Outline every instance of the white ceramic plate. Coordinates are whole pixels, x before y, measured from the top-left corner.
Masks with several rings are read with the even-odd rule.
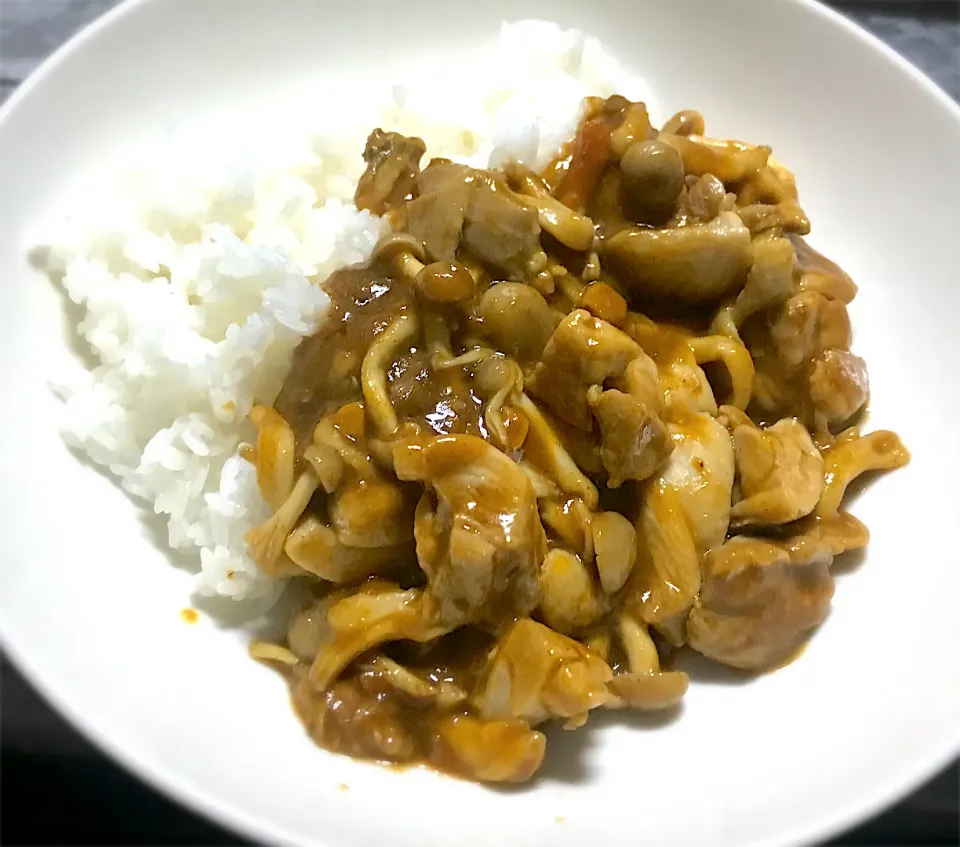
[[[149,1],[124,4],[57,53],[3,108],[0,124],[0,269],[4,298],[0,322],[4,560],[0,573],[0,614],[5,648],[41,691],[85,733],[137,774],[197,810],[262,841],[338,845],[392,845],[783,844],[822,838],[892,802],[960,750],[959,561],[952,535],[958,513],[960,399],[954,381],[960,351],[956,192],[960,184],[960,113],[945,95],[888,49],[828,11],[806,2],[493,0],[477,3],[413,0],[394,13],[370,3]],[[31,229],[74,179],[137,141],[159,137],[173,112],[185,121],[261,97],[311,76],[384,68],[437,44],[449,50],[495,37],[501,19],[540,16],[585,29],[647,77],[665,110],[692,106],[706,113],[712,133],[766,142],[797,174],[803,202],[814,224],[812,243],[844,266],[862,286],[853,310],[857,352],[867,358],[873,379],[872,424],[897,429],[914,455],[912,465],[865,492],[853,509],[874,531],[867,560],[839,579],[832,613],[798,663],[745,684],[696,677],[679,720],[655,726],[618,715],[593,719],[585,732],[552,732],[544,778],[525,790],[491,790],[416,770],[398,772],[326,754],[310,744],[292,714],[282,680],[246,657],[244,634],[212,623],[185,626],[178,613],[188,603],[189,575],[170,566],[147,522],[110,481],[80,464],[61,443],[46,378],[69,351],[61,297],[26,264]]]

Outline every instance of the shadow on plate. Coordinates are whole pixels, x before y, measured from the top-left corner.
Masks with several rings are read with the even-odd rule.
[[[589,750],[596,744],[599,732],[606,728],[617,726],[640,732],[659,729],[670,725],[682,717],[683,703],[672,708],[650,712],[634,710],[593,710],[585,726],[569,732],[556,722],[552,722],[544,729],[547,736],[546,754],[543,764],[531,783],[515,785],[497,785],[487,786],[491,790],[507,793],[522,793],[531,787],[553,783],[573,785],[582,784],[594,774],[589,761]]]
[[[670,663],[670,669],[686,672],[690,678],[690,687],[694,688],[699,685],[717,685],[740,686],[750,683],[757,678],[758,674],[754,672],[733,668],[714,661],[688,648],[683,648],[675,654]]]

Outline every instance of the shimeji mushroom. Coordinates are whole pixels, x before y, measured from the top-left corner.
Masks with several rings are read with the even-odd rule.
[[[256,450],[256,462],[258,487],[264,499],[272,509],[277,510],[292,492],[295,480],[295,455],[296,441],[293,431],[287,422],[271,407],[257,405],[250,411],[250,419],[258,431]]]
[[[602,588],[605,594],[613,597],[626,583],[636,562],[637,554],[637,543],[636,530],[629,520],[617,512],[608,511],[596,514],[591,517],[589,528],[592,538],[596,566]]]
[[[894,432],[880,430],[861,437],[856,431],[824,452],[825,468],[825,483],[820,501],[816,509],[816,516],[829,519],[838,515],[841,502],[848,486],[855,478],[868,471],[896,469],[905,465],[909,462],[909,453]]]
[[[382,332],[376,336],[365,355],[361,367],[361,377],[363,393],[367,412],[371,417],[381,435],[385,437],[391,436],[397,431],[399,424],[396,412],[390,399],[387,383],[387,368],[419,332],[420,324],[417,313],[411,310],[396,315]]]
[[[719,140],[699,135],[686,136],[662,131],[658,137],[659,141],[674,147],[681,157],[684,172],[689,175],[712,174],[727,185],[738,182],[756,173],[767,164],[771,150],[768,146],[758,146],[731,140]]]
[[[561,492],[581,498],[589,509],[595,509],[599,500],[599,494],[595,485],[583,472],[562,443],[557,433],[547,420],[535,402],[522,392],[517,401],[517,407],[527,418],[528,428],[522,465],[526,468],[531,466],[546,474],[547,478],[553,481]]]
[[[636,142],[625,151],[620,161],[622,202],[627,213],[638,223],[656,225],[663,224],[675,213],[684,184],[684,167],[676,148],[657,140],[650,139]]]
[[[533,207],[537,212],[541,228],[546,231],[562,244],[575,251],[587,251],[594,242],[594,222],[589,218],[576,212],[552,196],[539,176],[522,165],[516,164],[508,167],[507,172],[510,181],[518,195],[519,202]]]
[[[594,623],[606,612],[608,607],[590,571],[576,554],[560,548],[555,548],[547,553],[540,567],[540,581],[541,597],[538,611],[544,622],[556,632],[571,635],[581,632]]]
[[[501,282],[492,286],[483,294],[477,311],[482,320],[481,331],[485,337],[499,349],[523,363],[531,363],[537,361],[563,315],[553,310],[539,292],[528,284],[512,282]]]
[[[284,548],[288,558],[305,571],[335,584],[352,583],[374,575],[384,576],[415,560],[415,554],[413,540],[374,547],[347,546],[335,530],[314,515],[307,515],[287,537]]]
[[[251,556],[266,573],[276,575],[283,564],[284,546],[287,538],[306,509],[313,495],[319,487],[319,481],[312,468],[308,466],[301,474],[288,497],[265,523],[247,532],[245,537]]]
[[[694,110],[681,110],[670,117],[662,127],[661,132],[669,135],[690,136],[702,136],[705,131],[705,121],[702,114]]]

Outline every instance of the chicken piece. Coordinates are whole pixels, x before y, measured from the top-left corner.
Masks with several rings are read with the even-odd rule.
[[[626,587],[625,607],[648,625],[654,625],[667,640],[676,645],[682,644],[682,621],[701,587],[700,558],[708,548],[722,543],[727,531],[734,474],[733,446],[729,433],[714,419],[705,415],[694,415],[684,427],[672,426],[674,449],[659,477],[649,480],[641,490],[639,514],[636,521],[638,559]]]
[[[694,649],[708,657],[733,667],[755,670],[773,667],[789,655],[802,635],[820,623],[827,613],[834,588],[829,566],[833,557],[825,545],[812,538],[805,543],[787,542],[781,545],[740,535],[712,550],[705,556],[699,605],[690,612],[685,625],[686,639]]]
[[[542,269],[547,264],[539,242],[540,230],[539,216],[536,210],[520,204],[509,190],[500,180],[488,177],[477,180],[466,214],[463,235],[464,245],[481,260],[517,280],[522,280]]]
[[[624,331],[640,344],[644,352],[654,363],[653,372],[640,356],[631,363],[623,379],[614,382],[621,390],[625,390],[655,409],[665,422],[699,412],[716,415],[717,405],[711,386],[699,364],[693,345],[694,338],[688,333],[676,327],[658,323],[638,313],[631,312],[624,324]],[[656,389],[661,399],[655,403],[649,402],[650,377],[655,374]]]
[[[397,443],[393,453],[394,470],[400,479],[424,482],[433,494],[425,494],[417,507],[415,530],[418,558],[428,580],[430,597],[438,604],[440,620],[455,625],[476,621],[497,624],[514,616],[528,614],[539,603],[539,564],[545,552],[545,541],[532,485],[518,466],[496,448],[472,435],[452,435]]]
[[[334,529],[326,525],[316,516],[308,515],[287,538],[284,549],[288,557],[302,569],[332,583],[339,584],[353,583],[372,576],[385,576],[415,562],[415,548],[412,537],[412,516],[409,529],[410,541],[391,545],[367,548],[346,545]]]
[[[760,203],[740,207],[737,211],[746,227],[750,230],[751,234],[756,235],[773,230],[784,233],[791,233],[805,236],[810,230],[810,222],[803,210],[793,199],[777,204],[768,204]]]
[[[821,312],[827,301],[819,295],[811,293],[798,293],[769,314],[767,321],[771,351],[787,368],[796,368],[814,357],[820,348],[819,341]],[[765,358],[769,353],[763,349],[762,353]]]
[[[732,428],[737,469],[742,497],[731,509],[731,527],[738,528],[749,524],[764,525],[787,523],[811,513],[817,504],[824,486],[824,462],[805,427],[795,419],[783,419],[763,430],[749,422]]]
[[[624,373],[619,379],[613,380],[614,387],[629,395],[645,406],[652,414],[660,415],[664,410],[664,397],[659,385],[659,379],[657,365],[646,353],[641,353],[629,363]]]
[[[428,258],[432,261],[454,261],[466,214],[473,190],[470,178],[474,170],[465,166],[441,159],[433,159],[417,179],[417,197],[407,204],[404,229],[423,243]]]
[[[472,700],[482,716],[488,720],[517,719],[535,725],[552,718],[571,718],[612,702],[606,683],[613,677],[610,667],[581,644],[528,618],[520,618],[504,632],[490,657],[486,671]]]
[[[602,385],[604,380],[620,376],[630,361],[641,353],[639,345],[623,332],[607,322],[596,318],[585,310],[577,309],[569,314],[557,327],[546,346],[529,384],[530,391],[545,403],[554,414],[582,430],[590,431],[593,425],[592,414],[587,399],[587,389],[593,385]]]
[[[328,503],[331,525],[336,531],[340,543],[349,547],[364,548],[378,548],[400,545],[413,540],[414,514],[420,493],[419,486],[402,485],[378,475],[374,477],[355,478],[341,485],[329,499]]]
[[[713,220],[707,223],[668,229],[625,229],[601,242],[600,256],[613,270],[627,287],[638,295],[700,305],[714,303],[742,286],[751,263],[750,233],[734,212],[722,212]]]
[[[367,166],[357,185],[354,201],[358,209],[367,210],[378,216],[402,204],[413,191],[416,177],[420,170],[420,161],[426,150],[424,142],[418,138],[409,138],[394,132],[386,132],[376,128],[368,137],[363,156]]]
[[[429,758],[430,763],[439,769],[484,782],[504,782],[517,783],[527,781],[540,767],[545,753],[546,739],[543,734],[531,729],[525,722],[518,720],[501,720],[485,721],[469,715],[438,716],[431,724],[434,742]]]
[[[662,482],[676,491],[690,527],[695,546],[699,554],[721,543],[726,535],[729,523],[730,505],[735,468],[733,443],[726,429],[714,418],[699,413],[669,426],[674,449],[661,473]]]
[[[869,382],[865,360],[845,350],[831,349],[825,351],[814,360],[812,370],[809,375],[810,397],[819,418],[823,420],[827,427],[840,425],[849,420],[866,405],[869,398]]]
[[[361,654],[381,644],[394,640],[431,641],[448,631],[451,627],[435,622],[432,605],[422,592],[416,589],[402,590],[395,585],[381,580],[369,580],[351,594],[336,594],[322,602],[316,614],[321,615],[326,607],[326,621],[318,624],[316,637],[317,647],[316,654],[308,673],[311,684],[319,690],[326,690],[346,667]]]
[[[558,548],[550,551],[543,560],[540,572],[541,601],[539,607],[539,615],[549,627],[559,633],[571,635],[581,632],[597,621],[607,611],[607,605],[590,572],[577,554]]]
[[[818,293],[830,300],[837,300],[845,304],[851,303],[857,292],[857,286],[849,276],[836,264],[812,248],[805,239],[796,234],[789,234],[789,238],[795,249],[797,271],[800,277],[799,286],[801,291],[808,291]]]
[[[453,261],[461,244],[481,260],[513,279],[522,280],[542,270],[547,262],[539,243],[540,225],[537,209],[520,201],[509,189],[500,176],[443,160],[433,160],[417,181],[419,196],[407,206],[406,231],[424,243],[428,257],[433,261]]]
[[[618,488],[626,479],[643,480],[653,474],[664,462],[673,448],[667,428],[656,414],[633,396],[614,389],[602,391],[595,385],[588,393],[588,399],[601,430],[601,459],[608,474],[608,488]]]
[[[791,241],[781,236],[759,238],[754,240],[751,247],[752,257],[752,264],[743,289],[738,295],[733,307],[733,321],[739,327],[751,315],[766,308],[771,305],[787,299],[794,291],[794,260],[795,254]]]
[[[868,378],[863,360],[849,353],[850,327],[845,305],[842,301],[829,299],[816,292],[802,290],[783,303],[750,321],[743,328],[743,338],[757,366],[751,407],[755,417],[796,417],[811,430],[825,432],[840,425],[855,415],[867,402],[869,395]]]
[[[688,413],[716,414],[717,404],[712,388],[703,370],[696,362],[696,358],[691,348],[687,346],[682,357],[662,362],[659,366],[659,383],[664,398],[665,412],[663,419],[668,422],[678,418],[682,418]]]

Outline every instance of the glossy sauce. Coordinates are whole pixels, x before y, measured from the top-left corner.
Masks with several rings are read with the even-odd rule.
[[[402,229],[429,206],[430,196],[461,224],[451,249],[448,220],[427,221],[415,239],[420,258],[383,259],[337,272],[323,285],[331,298],[330,316],[317,334],[300,344],[275,407],[294,429],[300,457],[321,420],[357,450],[357,466],[348,464],[333,494],[316,493],[305,512],[326,522],[337,509],[352,516],[375,513],[369,536],[401,529],[400,553],[412,559],[393,579],[404,589],[434,580],[429,567],[412,563],[414,519],[443,522],[453,512],[464,525],[495,524],[509,541],[520,497],[535,488],[524,477],[538,474],[555,487],[538,499],[528,495],[533,523],[540,516],[534,561],[538,568],[546,549],[560,548],[594,567],[590,511],[617,510],[638,530],[638,561],[626,585],[575,638],[618,673],[628,670],[616,627],[618,609],[640,610],[665,656],[682,643],[684,622],[701,595],[701,568],[710,545],[725,551],[723,517],[733,477],[721,484],[704,444],[727,433],[704,409],[711,392],[693,350],[696,337],[709,334],[718,303],[698,307],[640,300],[633,280],[591,266],[601,248],[574,251],[542,231],[536,244],[546,268],[522,253],[531,231],[530,208],[512,206],[509,176],[436,161],[426,171],[404,170],[403,193],[385,196],[392,222]],[[378,645],[349,664],[324,691],[317,689],[307,660],[288,668],[295,710],[318,745],[347,755],[399,764],[424,762],[439,770],[492,781],[502,778],[493,763],[468,763],[450,739],[467,736],[483,739],[488,751],[534,749],[543,739],[523,721],[490,721],[483,731],[474,705],[499,635],[517,617],[543,615],[544,605],[517,616],[504,597],[491,592],[490,607],[456,630],[423,643],[402,640]],[[574,377],[569,384],[581,394],[559,398],[585,408],[589,426],[577,427],[532,404],[536,390],[493,391],[481,368],[507,360],[521,376],[513,385],[533,385],[558,321],[579,307],[626,332],[656,365],[655,390],[663,395],[662,421],[677,454],[691,457],[680,482],[666,481],[667,447],[654,475],[608,489],[599,426],[586,402],[588,388]],[[591,218],[600,241],[635,223],[625,211],[615,146],[625,143],[617,133],[634,104],[617,97],[591,100],[578,133],[539,176],[552,195]],[[755,420],[795,414],[806,423],[816,418],[810,385],[811,355],[799,365],[785,365],[772,337],[776,306],[758,313],[740,329],[759,376],[776,387],[772,411],[750,408]],[[521,282],[535,289],[543,338],[528,357],[524,345],[491,349],[497,312],[481,314],[483,298],[492,285]],[[856,289],[842,270],[795,236],[797,290],[824,298],[822,336],[843,347],[850,342],[839,314]],[[399,426],[385,433],[365,403],[360,368],[374,340],[401,314],[417,319],[419,330],[387,363],[384,383]],[[863,525],[843,513],[756,532],[786,544],[794,535],[831,533],[837,544],[865,544]],[[451,568],[450,538],[416,524],[419,562]],[[466,503],[442,502],[436,478],[466,468],[477,477]],[[433,694],[413,694],[376,660],[395,661]],[[501,487],[488,483],[498,466],[481,460],[494,445],[512,483]],[[672,570],[653,568],[652,548],[674,540]],[[577,489],[558,470],[560,452],[586,483]],[[719,538],[702,545],[691,527],[719,524]],[[430,473],[402,475],[400,461],[429,465]],[[341,633],[317,650],[343,648],[353,635]],[[357,197],[372,196],[379,183],[370,176]],[[403,137],[381,135],[378,143],[404,145]],[[500,414],[502,432],[490,425],[490,411]],[[723,376],[714,379],[714,393],[725,394]],[[646,507],[656,520],[642,527]],[[522,335],[530,322],[510,324]],[[554,382],[566,384],[562,365]],[[369,582],[343,588],[357,593]],[[770,570],[759,578],[775,582]]]

